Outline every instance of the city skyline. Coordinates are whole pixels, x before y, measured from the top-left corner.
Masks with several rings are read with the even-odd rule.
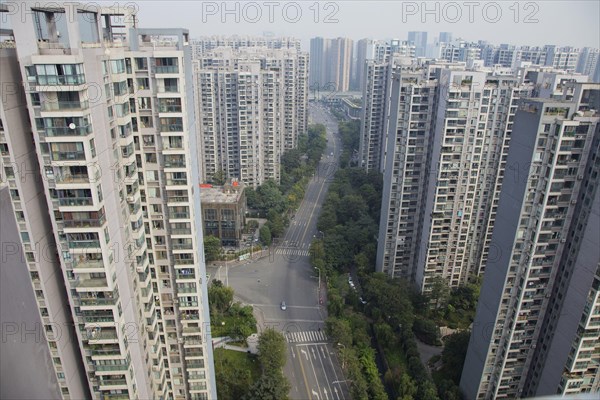
[[[191,37],[211,35],[243,35],[262,36],[266,31],[276,36],[294,36],[301,39],[303,50],[308,50],[310,38],[316,36],[332,38],[347,37],[356,41],[363,38],[406,38],[409,31],[427,31],[430,40],[441,32],[452,32],[454,38],[461,38],[465,40],[485,40],[495,44],[508,43],[518,45],[542,46],[548,43],[554,43],[561,46],[600,47],[600,28],[595,17],[600,14],[600,3],[592,1],[546,1],[523,3],[518,11],[512,7],[512,2],[480,2],[471,10],[462,2],[429,2],[432,11],[438,3],[438,11],[429,14],[419,5],[423,2],[394,2],[381,0],[373,2],[350,1],[320,2],[317,8],[314,2],[276,2],[272,9],[263,2],[254,2],[258,7],[239,5],[236,12],[236,2],[227,2],[229,9],[221,8],[222,2],[206,2],[176,1],[168,3],[179,15],[178,27],[189,27]],[[137,9],[140,22],[145,26],[161,27],[174,24],[170,19],[164,19],[164,6],[159,2],[145,2],[140,4],[132,3]],[[548,29],[549,26],[568,26],[570,29]],[[499,18],[495,16],[496,10],[500,10]],[[470,11],[473,23],[468,22]],[[526,8],[524,4],[535,4]],[[578,23],[569,24],[571,20]]]
[[[4,88],[0,111],[0,252],[2,347],[0,397],[116,400],[333,399],[495,400],[542,396],[600,393],[600,23],[600,0],[467,2],[429,1],[224,1],[33,3],[0,0],[0,82]]]

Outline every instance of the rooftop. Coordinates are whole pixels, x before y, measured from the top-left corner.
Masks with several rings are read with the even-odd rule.
[[[224,204],[222,203],[236,204],[239,200],[243,193],[243,186],[237,182],[235,182],[231,185],[219,186],[215,186],[207,184],[200,185],[201,203],[211,203]]]

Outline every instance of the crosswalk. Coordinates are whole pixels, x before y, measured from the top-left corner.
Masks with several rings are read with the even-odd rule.
[[[294,248],[279,248],[276,250],[276,254],[285,255],[305,256],[309,256],[310,255],[310,251],[309,250]]]
[[[322,342],[327,342],[327,337],[323,331],[316,331],[311,331],[289,332],[286,333],[286,339],[288,343],[303,343]]]

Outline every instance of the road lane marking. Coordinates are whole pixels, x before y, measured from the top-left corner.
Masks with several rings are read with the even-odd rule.
[[[300,359],[299,361],[303,378],[305,385],[306,391],[308,395],[310,400],[312,400],[312,398],[307,381],[307,380],[303,366],[302,362]]]
[[[314,374],[315,380],[317,385],[318,393],[321,393],[321,388],[319,384],[319,379],[317,378],[316,371],[314,367],[314,365],[311,359],[309,357],[309,360],[311,367],[313,371],[313,376]],[[313,351],[314,352],[314,348]],[[314,353],[312,354],[314,355]]]

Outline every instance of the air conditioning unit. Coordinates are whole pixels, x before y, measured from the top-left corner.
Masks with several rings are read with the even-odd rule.
[[[159,366],[154,365],[153,367],[152,365],[152,370],[157,372],[160,371],[160,370]]]
[[[578,181],[579,180],[582,180],[584,176],[585,175],[581,174],[577,176]]]
[[[148,332],[152,332],[153,330],[154,329],[150,326],[146,326],[147,333]]]
[[[173,304],[179,304],[179,300],[175,299],[173,300]]]
[[[135,201],[135,200],[134,196],[127,196],[126,200],[127,200],[128,203],[134,203]]]
[[[142,273],[146,270],[145,269],[143,266],[137,266],[136,268],[137,272]]]

